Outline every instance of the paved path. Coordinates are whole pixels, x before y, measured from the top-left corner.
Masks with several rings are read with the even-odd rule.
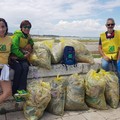
[[[98,110],[90,108],[89,110],[85,111],[66,111],[64,115],[65,116],[58,116],[45,112],[41,119],[38,120],[120,120],[120,106],[116,109],[109,108],[108,110]],[[2,115],[0,115],[0,120],[26,120],[22,111],[18,111],[20,112],[13,112]]]

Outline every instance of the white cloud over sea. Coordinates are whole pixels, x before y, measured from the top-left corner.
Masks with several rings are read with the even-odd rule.
[[[17,29],[19,29],[20,22],[25,19],[29,19],[32,24],[31,34],[48,35],[64,35],[69,36],[69,35],[73,36],[77,36],[84,37],[82,36],[91,37],[98,37],[101,32],[106,30],[105,25],[106,20],[108,17],[112,17],[116,20],[116,25],[115,29],[120,29],[120,18],[119,14],[120,8],[120,4],[119,0],[26,0],[22,1],[18,0],[3,0],[1,1],[0,2],[0,17],[1,17],[5,18],[8,23],[10,32],[14,32]]]

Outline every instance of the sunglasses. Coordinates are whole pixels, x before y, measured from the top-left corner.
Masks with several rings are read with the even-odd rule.
[[[114,26],[116,24],[107,24],[107,26]]]
[[[26,28],[31,29],[31,26],[23,26],[23,28],[28,29]]]

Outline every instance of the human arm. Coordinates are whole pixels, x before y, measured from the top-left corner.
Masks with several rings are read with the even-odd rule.
[[[33,52],[33,47],[34,43],[32,39],[29,39],[28,43],[25,47],[24,50],[25,50],[31,53]]]
[[[25,54],[21,51],[19,45],[20,47],[19,43],[20,45],[20,37],[18,36],[14,36],[14,38],[12,40],[11,53],[15,55],[17,58],[22,58],[20,59],[25,58],[28,56],[29,56],[30,53],[28,52]]]
[[[117,60],[120,60],[120,46],[118,49],[118,56]]]
[[[32,38],[30,38],[28,43],[33,47],[34,43]]]

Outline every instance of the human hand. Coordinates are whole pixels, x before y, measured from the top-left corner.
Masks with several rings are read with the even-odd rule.
[[[103,57],[106,61],[110,61],[110,58],[104,55]]]
[[[26,50],[26,55],[25,53],[24,58],[29,58],[31,53],[27,51]]]
[[[31,45],[29,44],[25,46],[24,50],[30,52],[30,54],[33,50]]]

